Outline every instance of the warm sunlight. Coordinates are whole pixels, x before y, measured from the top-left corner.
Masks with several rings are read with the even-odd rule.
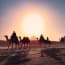
[[[28,14],[28,15],[24,17],[23,21],[21,26],[22,26],[23,31],[25,35],[29,36],[29,37],[34,35],[35,36],[39,36],[42,32],[43,34],[44,28],[44,24],[43,26],[44,22],[43,24],[44,21],[42,17],[40,15],[32,13],[33,14]]]

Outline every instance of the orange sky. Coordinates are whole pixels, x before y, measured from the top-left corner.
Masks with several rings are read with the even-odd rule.
[[[65,34],[64,28],[65,24],[64,26],[65,17],[64,13],[65,14],[64,12],[63,14],[63,10],[65,12],[64,6],[63,5],[63,1],[60,6],[60,2],[53,1],[47,2],[48,1],[44,2],[39,1],[41,2],[36,1],[30,2],[29,2],[25,0],[26,1],[21,2],[23,1],[20,2],[19,0],[19,2],[11,1],[12,2],[8,1],[9,2],[4,1],[1,3],[2,7],[1,8],[2,12],[0,12],[1,13],[0,18],[1,18],[0,25],[0,39],[4,39],[4,35],[8,35],[10,38],[10,36],[15,29],[16,32],[18,37],[19,36],[23,36],[21,37],[25,36],[29,36],[30,38],[30,36],[35,37],[33,36],[38,37],[39,37],[39,35],[43,34],[46,39],[47,35],[50,39],[51,40],[59,40],[59,38]],[[27,27],[24,28],[23,26],[23,22],[25,22],[24,25],[25,23]],[[26,24],[27,22],[30,23],[30,24]],[[32,22],[32,25],[29,25],[31,24]],[[60,8],[62,7],[63,9]],[[32,21],[31,23],[29,22]],[[26,31],[23,30],[25,29]],[[34,25],[36,24],[36,26]],[[29,33],[27,32],[29,31]],[[35,21],[35,24],[34,23]],[[28,31],[27,30],[28,28]]]

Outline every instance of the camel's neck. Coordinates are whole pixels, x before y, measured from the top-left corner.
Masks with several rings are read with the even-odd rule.
[[[19,36],[19,41],[22,42],[21,36],[20,38]]]
[[[20,40],[21,42],[21,37]]]
[[[19,38],[20,42],[22,40],[20,36]]]
[[[20,39],[21,41],[21,38]]]
[[[9,41],[8,37],[5,37],[7,41]]]

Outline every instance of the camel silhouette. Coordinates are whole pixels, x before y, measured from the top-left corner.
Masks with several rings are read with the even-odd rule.
[[[44,42],[45,46],[46,44],[50,44],[51,42],[47,36],[47,39],[45,39],[43,35],[40,35],[40,39],[39,37],[38,41],[40,44],[40,48]]]
[[[25,49],[25,44],[28,48],[30,45],[30,41],[28,37],[23,37],[23,38],[22,40],[20,35],[19,37],[20,41],[21,44],[22,42],[21,48],[23,45]]]
[[[3,36],[5,37],[7,42],[8,42],[8,50],[11,43],[12,45],[10,38],[9,40],[8,35]]]
[[[16,34],[16,32],[13,32],[10,38],[10,40],[6,34],[5,37],[8,43],[9,43],[8,46],[8,50],[11,44],[12,44],[12,50],[13,48],[13,44],[15,44],[15,48],[17,48],[18,45],[19,47],[19,42],[18,38]]]
[[[65,36],[63,37],[61,37],[60,40],[61,43],[65,43]]]

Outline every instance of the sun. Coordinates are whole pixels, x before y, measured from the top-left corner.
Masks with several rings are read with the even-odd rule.
[[[31,37],[29,36],[34,36],[38,37],[42,32],[43,34],[44,28],[44,21],[42,17],[40,15],[36,14],[29,14],[27,15],[23,18],[23,19],[21,27],[22,27],[22,30],[24,34],[25,35]]]

